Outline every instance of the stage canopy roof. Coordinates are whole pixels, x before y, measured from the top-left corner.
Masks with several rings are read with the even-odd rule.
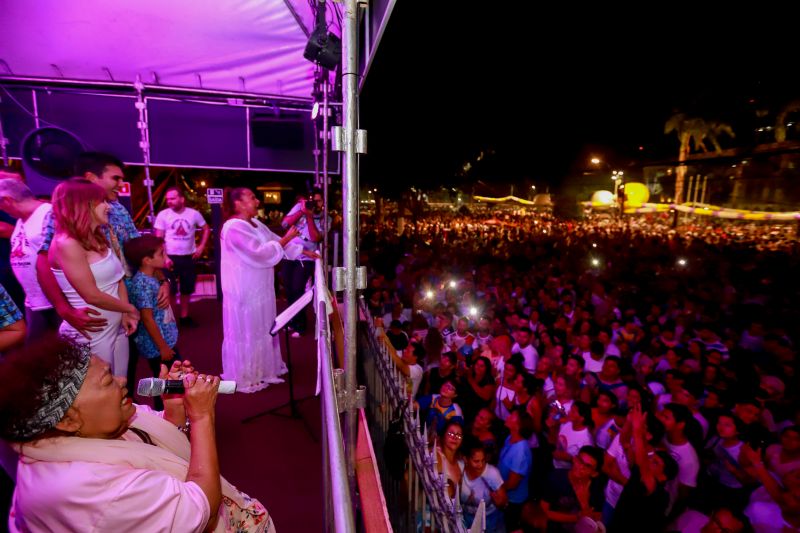
[[[303,58],[303,51],[314,26],[314,17],[309,0],[86,0],[79,2],[56,0],[0,0],[3,28],[0,34],[0,77],[27,77],[133,83],[139,75],[144,84],[261,94],[277,97],[311,99],[314,65]],[[369,44],[361,66],[368,65],[370,53],[374,52],[394,4],[393,0],[370,1],[370,21],[361,28],[372,34],[362,44]],[[341,36],[340,18],[344,5],[327,1],[327,20],[330,31]]]
[[[129,164],[143,164],[134,83],[140,78],[147,109],[151,165],[301,172],[314,172],[313,150],[315,135],[310,117],[316,65],[302,56],[316,22],[314,12],[319,0],[86,0],[0,0],[0,119],[7,142],[8,157],[20,157],[24,137],[36,128],[51,125],[71,132],[89,149],[113,153]],[[359,10],[359,69],[362,85],[397,0],[369,0],[368,9]],[[344,4],[325,1],[328,31],[340,36]]]

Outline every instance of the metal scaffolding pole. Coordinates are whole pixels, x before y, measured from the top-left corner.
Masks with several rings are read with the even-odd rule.
[[[323,82],[323,138],[322,161],[322,186],[324,202],[323,225],[323,271],[328,277],[328,267],[330,263],[329,251],[329,233],[330,229],[328,221],[329,215],[329,182],[328,169],[329,147],[329,114],[330,110],[329,103],[329,82],[327,70]]]
[[[134,86],[137,93],[137,99],[135,105],[139,115],[137,126],[140,131],[140,141],[139,145],[142,151],[144,164],[145,176],[144,184],[147,190],[149,214],[148,219],[152,225],[155,217],[152,191],[152,187],[154,183],[150,175],[150,157],[149,126],[146,101],[143,94],[144,86],[139,76],[137,76],[137,80]]]
[[[343,60],[343,120],[342,143],[345,154],[343,185],[344,250],[344,342],[346,395],[351,399],[355,398],[357,386],[356,364],[357,348],[356,328],[357,324],[357,279],[358,199],[359,192],[358,179],[357,131],[358,123],[358,66],[357,62],[358,46],[357,34],[358,28],[357,16],[358,0],[345,0],[344,18],[342,28]],[[351,403],[351,408],[346,411],[346,426],[345,441],[347,445],[347,469],[352,494],[355,487],[355,451],[357,436],[357,411]]]

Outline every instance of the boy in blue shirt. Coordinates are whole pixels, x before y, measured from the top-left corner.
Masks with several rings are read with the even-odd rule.
[[[132,239],[125,244],[124,252],[130,266],[137,269],[136,274],[128,281],[127,285],[130,302],[141,312],[141,322],[134,336],[134,341],[140,355],[146,359],[154,377],[158,377],[161,363],[170,368],[173,360],[180,358],[175,349],[178,337],[178,328],[171,307],[165,309],[159,308],[157,303],[160,283],[155,276],[156,270],[165,268],[166,258],[163,239],[152,235],[144,235]],[[154,408],[158,410],[164,409],[160,397],[154,397]]]

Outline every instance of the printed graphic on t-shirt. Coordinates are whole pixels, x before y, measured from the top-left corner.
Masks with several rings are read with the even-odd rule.
[[[10,258],[12,265],[16,264],[21,266],[29,264],[26,261],[26,255],[24,250],[30,246],[24,231],[22,231],[13,236],[11,244],[12,252],[11,250]]]
[[[171,226],[172,233],[171,237],[180,239],[184,239],[188,238],[190,234],[188,230],[189,226],[189,222],[184,218],[174,220]]]

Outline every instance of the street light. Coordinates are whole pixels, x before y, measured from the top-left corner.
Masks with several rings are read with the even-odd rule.
[[[620,197],[620,191],[624,189],[623,176],[624,172],[611,169],[611,165],[608,163],[596,157],[591,157],[590,162],[594,166],[604,165],[604,167],[612,171],[611,179],[614,183],[614,196],[620,218],[624,210],[624,196]]]
[[[614,196],[617,203],[618,208],[619,212],[619,216],[622,216],[624,205],[624,191],[622,197],[619,197],[620,189],[624,189],[623,178],[623,171],[612,171],[612,176],[611,178],[614,182]]]

